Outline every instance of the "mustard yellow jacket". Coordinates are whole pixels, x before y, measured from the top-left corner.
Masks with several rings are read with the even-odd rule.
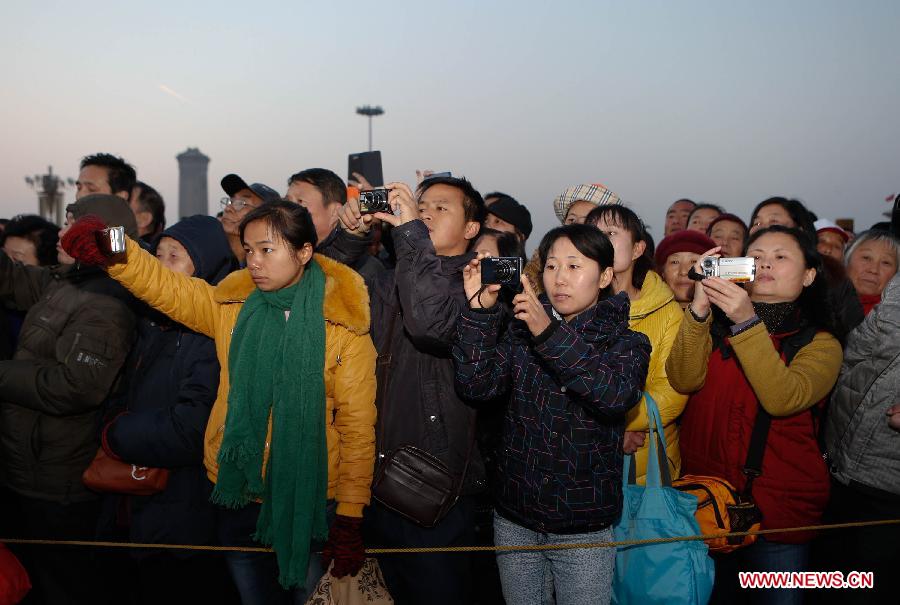
[[[316,253],[315,257],[326,277],[323,311],[326,323],[325,379],[326,395],[326,433],[328,452],[328,497],[337,501],[337,514],[361,517],[364,506],[369,503],[375,453],[375,369],[376,351],[368,333],[370,322],[368,292],[361,277],[348,267]],[[233,329],[243,303],[255,287],[246,269],[233,272],[216,286],[170,271],[129,238],[127,242],[126,261],[109,266],[109,274],[142,300],[187,327],[214,339],[221,369],[217,397],[211,412],[205,434],[204,463],[211,481],[216,482],[218,467],[217,459],[224,431],[229,387],[228,354]]]
[[[657,273],[650,271],[646,276],[639,298],[631,302],[629,328],[644,334],[650,339],[652,349],[645,389],[653,398],[657,404],[663,424],[670,469],[673,480],[679,476],[681,464],[678,427],[675,421],[682,414],[689,396],[679,393],[670,385],[666,370],[666,363],[684,316],[671,290]],[[626,431],[645,431],[649,428],[645,396],[638,405],[631,409],[627,417]],[[649,440],[636,453],[636,470],[638,482],[645,483]]]

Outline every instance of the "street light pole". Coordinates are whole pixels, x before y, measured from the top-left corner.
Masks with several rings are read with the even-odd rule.
[[[384,114],[384,109],[380,106],[372,106],[367,105],[356,108],[356,113],[368,117],[368,150],[372,152],[372,118]]]
[[[64,179],[53,173],[52,166],[49,166],[47,174],[42,175],[38,174],[33,177],[27,175],[24,180],[38,193],[39,203],[39,214],[44,218],[62,227],[65,216],[63,202],[63,190],[67,185],[74,186],[75,182],[72,178]]]

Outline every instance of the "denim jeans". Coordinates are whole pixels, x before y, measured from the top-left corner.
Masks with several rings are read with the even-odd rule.
[[[592,548],[564,550],[498,552],[497,557],[504,597],[507,603],[519,605],[540,605],[544,602],[549,578],[555,587],[557,605],[605,605],[610,602],[615,556],[615,548]],[[495,514],[494,523],[495,545],[500,546],[517,546],[555,544],[590,543],[614,541],[611,527],[595,532],[572,534],[550,534],[533,531]]]
[[[242,605],[303,605],[325,572],[321,563],[322,543],[313,542],[310,546],[310,555],[305,585],[289,590],[284,590],[278,582],[279,570],[275,553],[238,552],[227,552],[225,556],[227,567],[241,598]],[[233,510],[222,507],[217,507],[219,541],[223,546],[249,546],[256,547],[261,546],[252,539],[261,507],[260,503],[252,503],[240,509]],[[335,501],[329,501],[326,513],[329,527],[335,518],[336,505]]]
[[[738,571],[772,571],[797,572],[809,570],[809,544],[786,544],[767,541],[764,537],[760,537],[754,544],[726,555],[713,555],[716,565],[716,575],[714,588],[710,603],[735,604],[746,603],[772,605],[803,605],[805,592],[810,592],[803,589],[740,589],[738,575]]]

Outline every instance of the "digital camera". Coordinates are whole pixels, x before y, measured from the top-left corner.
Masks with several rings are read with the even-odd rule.
[[[385,213],[392,213],[393,211],[388,200],[389,191],[386,189],[372,189],[374,190],[360,192],[359,203],[360,214],[372,214],[380,212]]]
[[[486,257],[481,260],[481,284],[486,285],[498,284],[508,286],[519,287],[523,265],[523,261],[521,257]]]
[[[124,253],[126,249],[124,226],[114,226],[95,232],[97,243],[101,251],[108,256]]]
[[[710,277],[719,277],[737,283],[744,283],[754,281],[756,268],[755,263],[755,259],[750,257],[734,257],[726,258],[706,257],[701,262],[702,275],[698,275],[696,279],[702,279]]]

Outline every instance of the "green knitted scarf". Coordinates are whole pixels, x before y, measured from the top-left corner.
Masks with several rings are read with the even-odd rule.
[[[325,387],[324,383],[325,327],[323,312],[325,276],[317,262],[313,259],[307,266],[298,284],[273,292],[252,291],[238,315],[229,352],[230,391],[223,439],[218,458],[218,480],[212,495],[213,502],[231,508],[240,508],[255,500],[263,500],[254,539],[274,548],[280,570],[279,581],[286,588],[303,584],[306,578],[311,540],[325,540],[327,533],[326,508],[328,463],[325,430]],[[272,436],[264,477],[263,462],[270,415],[272,422]],[[291,311],[286,321],[285,311]]]

